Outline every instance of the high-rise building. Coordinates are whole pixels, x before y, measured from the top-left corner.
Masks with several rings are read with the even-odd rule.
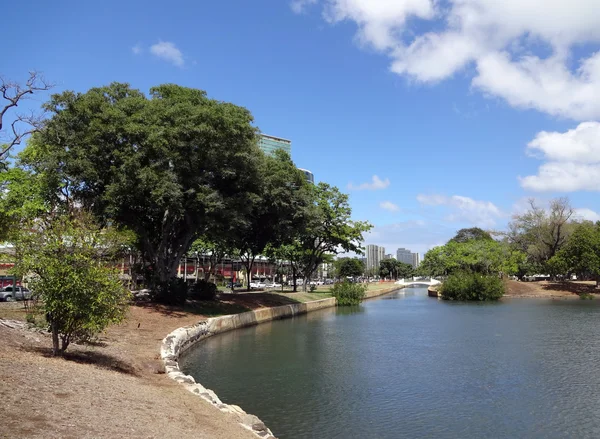
[[[308,170],[300,168],[298,169],[303,172],[308,183],[314,184],[314,176],[312,172]]]
[[[264,134],[261,134],[259,140],[259,146],[262,151],[266,154],[272,156],[276,150],[281,149],[285,151],[291,156],[291,141],[286,139],[281,138]]]
[[[365,253],[366,257],[366,261],[365,268],[367,272],[373,271],[378,272],[381,261],[385,259],[385,248],[374,245],[367,245]]]
[[[367,245],[365,251],[366,261],[365,268],[367,272],[372,270],[379,265],[378,256],[379,255],[378,250],[378,246],[374,245]]]
[[[385,259],[385,248],[383,247],[378,247],[378,259],[376,267],[379,268],[380,262]]]
[[[420,264],[420,257],[419,253],[412,253],[412,264],[413,268],[417,268]]]
[[[395,256],[392,254],[386,254],[384,259],[395,259]]]
[[[413,253],[408,249],[402,248],[397,249],[397,260],[410,265],[414,268],[418,267],[420,263],[420,257],[419,253]]]
[[[411,265],[412,265],[413,261],[412,258],[412,254],[410,250],[403,248],[398,248],[397,253],[397,261]]]

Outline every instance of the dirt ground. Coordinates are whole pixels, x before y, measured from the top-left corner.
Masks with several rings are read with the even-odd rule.
[[[589,281],[577,281],[555,282],[548,281],[532,282],[523,282],[508,280],[505,297],[530,297],[553,298],[576,298],[581,294],[600,294],[600,290],[596,290],[595,282]]]
[[[221,412],[210,404],[190,393],[165,375],[159,356],[160,345],[163,338],[174,329],[200,321],[207,316],[189,311],[151,305],[132,306],[126,323],[109,329],[94,345],[71,345],[64,359],[50,357],[51,339],[45,334],[0,326],[0,435],[0,439],[35,438],[70,438],[74,439],[93,438],[172,438],[176,439],[199,438],[249,439],[255,437],[252,433],[240,426],[235,416]],[[292,302],[285,298],[274,295],[257,293],[227,297],[225,306],[240,311]],[[0,318],[25,319],[25,313],[22,303],[0,303]]]

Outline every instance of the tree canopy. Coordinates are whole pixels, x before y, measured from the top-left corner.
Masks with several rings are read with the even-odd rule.
[[[207,98],[205,91],[169,84],[151,88],[149,97],[126,84],[113,83],[108,86],[90,89],[87,93],[66,92],[54,95],[45,107],[51,115],[43,130],[36,134],[21,156],[22,164],[42,176],[58,202],[79,205],[91,211],[102,224],[113,224],[131,229],[137,236],[137,247],[154,275],[156,281],[164,282],[175,275],[180,260],[195,239],[226,218],[230,222],[246,213],[247,199],[257,192],[261,156],[256,144],[256,131],[249,111],[236,105]]]
[[[356,258],[345,257],[343,258],[339,258],[334,261],[334,265],[336,273],[338,278],[357,277],[363,275],[364,271],[364,264],[360,259]]]

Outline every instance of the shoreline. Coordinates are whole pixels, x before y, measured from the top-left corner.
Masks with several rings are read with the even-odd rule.
[[[289,318],[311,312],[336,306],[336,299],[332,297],[324,299],[295,304],[286,305],[249,311],[243,313],[210,318],[192,325],[178,328],[167,335],[162,342],[160,352],[160,357],[164,364],[167,376],[182,385],[185,389],[213,405],[223,412],[238,415],[240,419],[240,425],[253,433],[258,437],[268,439],[276,439],[272,432],[257,416],[246,413],[241,407],[234,404],[224,404],[213,390],[207,389],[195,380],[192,376],[184,374],[179,368],[179,357],[197,343],[209,337],[226,332],[245,327],[253,326],[270,321]],[[390,287],[367,291],[363,300],[374,298],[400,290],[403,286],[394,284]]]

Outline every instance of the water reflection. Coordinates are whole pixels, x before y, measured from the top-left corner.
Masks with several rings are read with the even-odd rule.
[[[336,307],[336,315],[339,316],[344,316],[362,313],[366,312],[365,311],[365,309],[363,305],[357,305],[355,306],[344,306]]]

